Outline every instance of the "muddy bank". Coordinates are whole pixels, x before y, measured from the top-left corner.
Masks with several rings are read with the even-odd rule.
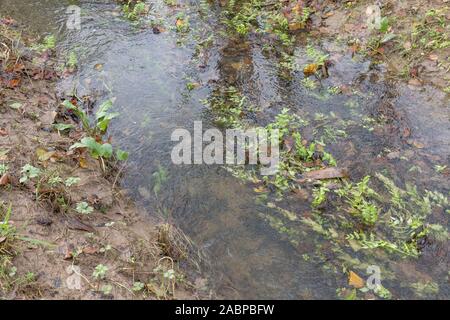
[[[56,82],[67,73],[73,72],[73,66],[67,65],[62,69],[57,66],[53,39],[49,37],[39,41],[11,18],[0,18],[0,82],[0,228],[0,299],[167,299],[196,298],[195,288],[179,268],[179,262],[189,260],[190,244],[180,232],[156,219],[123,195],[120,187],[121,173],[125,164],[119,153],[112,157],[94,157],[86,148],[74,149],[70,147],[90,134],[76,113],[61,105],[66,98],[78,108],[86,107],[87,103],[74,97],[61,97],[56,94]],[[95,135],[99,144],[113,143],[111,137]]]

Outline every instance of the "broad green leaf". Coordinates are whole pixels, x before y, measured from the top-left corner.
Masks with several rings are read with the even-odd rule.
[[[113,105],[112,101],[110,100],[108,100],[101,104],[97,112],[96,113],[96,119],[100,119],[104,117],[106,117],[105,116],[109,110]]]
[[[108,159],[109,158],[113,155],[113,149],[111,145],[112,144],[106,143],[102,145],[101,144],[100,151],[100,156],[101,156]]]

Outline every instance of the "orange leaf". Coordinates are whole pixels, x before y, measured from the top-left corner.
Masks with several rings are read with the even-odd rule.
[[[17,88],[15,87],[19,86],[20,82],[20,79],[13,79],[9,81],[8,86],[11,88]]]
[[[310,64],[308,64],[303,70],[304,74],[307,76],[315,74],[318,69],[318,65],[314,63]]]
[[[349,285],[359,289],[364,287],[365,285],[365,283],[363,279],[355,273],[352,271],[350,271],[349,276]]]

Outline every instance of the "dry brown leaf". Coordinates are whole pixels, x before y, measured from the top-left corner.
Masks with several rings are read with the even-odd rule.
[[[333,167],[331,167],[327,168],[310,171],[303,174],[303,179],[300,179],[299,182],[303,182],[309,179],[314,180],[320,180],[331,179],[348,177],[348,174],[347,169],[343,168]]]
[[[88,254],[95,254],[99,252],[97,248],[95,247],[94,247],[88,246],[90,247],[86,247],[83,249],[83,253]]]
[[[9,184],[10,182],[10,178],[8,173],[5,173],[2,177],[1,175],[0,182],[0,186],[4,186]]]
[[[421,81],[415,78],[411,79],[408,82],[409,85],[416,86],[420,86],[422,85]]]
[[[306,28],[305,27],[305,24],[302,22],[292,22],[294,23],[289,23],[289,25],[288,26],[290,31],[296,31],[302,29]]]

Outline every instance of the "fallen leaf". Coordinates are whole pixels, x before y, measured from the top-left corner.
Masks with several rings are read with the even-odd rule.
[[[55,153],[55,151],[48,151],[42,148],[37,148],[36,150],[36,154],[38,158],[39,161],[46,161],[50,159]]]
[[[10,182],[10,178],[8,173],[5,173],[2,177],[1,175],[0,182],[0,186],[4,186],[9,184]]]
[[[19,86],[21,81],[20,79],[13,79],[8,82],[8,87],[11,88],[15,88]]]
[[[57,115],[57,112],[53,111],[49,111],[45,113],[43,114],[45,115],[41,116],[41,123],[45,125],[52,125],[54,122]]]
[[[79,164],[80,168],[86,169],[88,168],[88,164],[86,159],[84,158],[80,158],[79,160]]]
[[[99,252],[97,248],[95,247],[90,247],[92,246],[83,248],[83,253],[88,254],[95,254]]]
[[[302,22],[292,22],[294,23],[289,23],[289,25],[288,26],[290,31],[296,31],[304,28],[305,26],[306,25]]]
[[[309,76],[315,74],[317,71],[319,66],[317,64],[313,63],[312,64],[308,64],[303,70],[303,73],[307,76]]]
[[[408,141],[407,139],[407,143],[415,147],[416,148],[421,149],[425,147],[424,143],[421,142],[417,140],[413,140],[409,139]]]
[[[328,179],[341,178],[348,177],[348,174],[347,169],[343,168],[333,167],[331,167],[327,168],[310,171],[303,174],[303,178],[297,181],[302,182],[303,182],[309,179],[314,180],[323,180]]]
[[[66,220],[67,226],[68,228],[72,230],[78,230],[93,233],[95,232],[95,229],[91,226],[84,223],[79,220],[72,217],[73,218],[69,218]]]
[[[420,86],[422,85],[421,81],[415,78],[411,79],[408,82],[409,85],[416,86]]]
[[[103,64],[98,63],[98,64],[95,65],[94,68],[96,71],[101,71],[103,68]]]
[[[438,59],[438,55],[434,54],[431,54],[427,57],[432,61],[437,61]]]
[[[349,275],[349,279],[348,284],[353,287],[359,289],[364,287],[365,285],[364,280],[354,272],[352,271],[350,271]]]

